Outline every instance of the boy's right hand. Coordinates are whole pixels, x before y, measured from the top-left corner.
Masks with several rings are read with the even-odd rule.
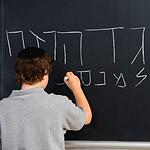
[[[66,84],[71,90],[73,92],[78,89],[81,88],[81,84],[79,79],[75,74],[74,76],[73,72],[67,72],[66,75],[67,78],[68,76],[68,80],[65,79],[65,77],[64,77],[64,81]]]

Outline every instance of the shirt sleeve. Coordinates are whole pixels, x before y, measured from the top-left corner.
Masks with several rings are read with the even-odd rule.
[[[0,150],[2,150],[1,137],[1,121],[0,124]]]
[[[66,97],[64,112],[64,117],[65,115],[63,126],[65,130],[80,130],[84,125],[86,117],[86,110],[85,112],[84,108],[76,106],[72,101],[67,98]]]
[[[0,141],[0,150],[2,150],[1,138]]]

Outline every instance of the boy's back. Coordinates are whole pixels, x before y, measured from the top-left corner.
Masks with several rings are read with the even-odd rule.
[[[64,133],[68,130],[79,130],[84,124],[86,115],[84,110],[80,108],[75,106],[67,97],[63,96],[57,96],[53,94],[48,94],[40,87],[24,90],[13,91],[9,98],[5,99],[0,102],[1,129],[3,148],[5,150],[49,150],[53,149],[60,150],[64,149]],[[68,116],[67,118],[66,120],[66,116]]]
[[[71,72],[66,73],[67,81],[64,76],[64,81],[74,94],[77,106],[70,101],[67,97],[63,96],[57,96],[53,94],[47,94],[44,90],[48,83],[49,79],[49,75],[52,70],[52,67],[54,62],[50,55],[44,50],[40,48],[34,47],[29,47],[22,50],[18,55],[15,60],[15,69],[16,75],[15,79],[17,83],[21,85],[21,90],[14,90],[10,96],[0,101],[0,149],[5,150],[64,150],[64,135],[67,130],[77,130],[81,129],[84,124],[90,124],[92,117],[92,113],[90,107],[86,98],[81,88],[81,84],[79,79]]]

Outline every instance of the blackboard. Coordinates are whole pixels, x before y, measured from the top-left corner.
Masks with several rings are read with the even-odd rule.
[[[80,132],[67,132],[66,136],[66,140],[113,141],[150,141],[150,53],[150,0],[77,0],[73,1],[69,0],[26,0],[22,1],[18,0],[8,1],[1,0],[1,24],[0,33],[1,31],[0,50],[0,98],[7,97],[13,89],[19,89],[19,86],[12,80],[15,75],[13,68],[14,59],[17,53],[23,48],[29,46],[37,46],[47,50],[52,56],[56,62],[53,68],[53,72],[50,76],[50,81],[46,90],[49,93],[66,95],[74,101],[73,95],[63,83],[63,77],[67,71],[73,71],[81,80],[83,89],[90,103],[93,113],[93,118],[92,122],[89,126],[85,126]]]

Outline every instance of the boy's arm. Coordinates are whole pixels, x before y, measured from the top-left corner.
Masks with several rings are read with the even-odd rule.
[[[66,77],[68,77],[68,79],[67,81],[64,77],[64,81],[69,88],[70,88],[73,93],[74,94],[77,106],[82,107],[85,109],[86,113],[86,117],[85,124],[89,124],[91,122],[92,116],[91,108],[90,107],[86,97],[85,96],[81,87],[81,84],[79,78],[76,76],[71,72],[67,72]]]

